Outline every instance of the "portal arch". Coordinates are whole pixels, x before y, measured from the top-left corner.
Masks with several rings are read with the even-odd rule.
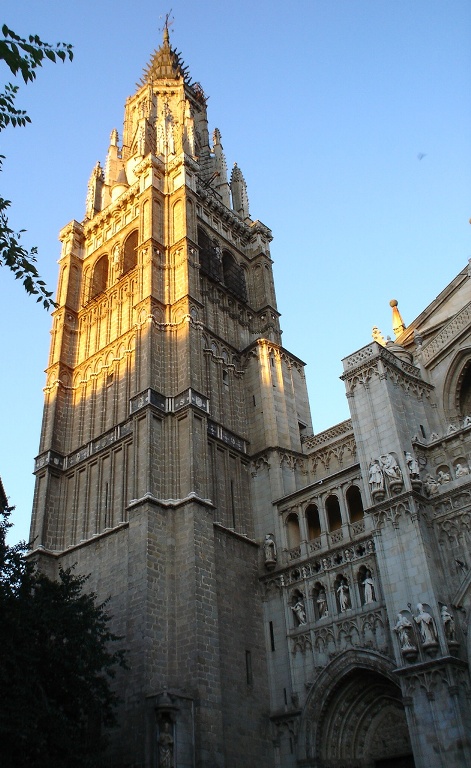
[[[303,765],[321,768],[335,768],[340,765],[349,765],[358,768],[372,768],[390,763],[405,768],[413,768],[414,764],[409,734],[401,692],[393,673],[394,663],[375,651],[346,650],[333,660],[321,673],[311,688],[302,715],[298,743],[298,759],[303,760]]]

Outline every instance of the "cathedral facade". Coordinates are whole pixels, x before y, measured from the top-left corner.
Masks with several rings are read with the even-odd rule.
[[[85,220],[71,222],[61,232],[60,274],[47,377],[31,534],[38,565],[53,576],[59,567],[75,566],[103,600],[109,596],[113,631],[122,637],[130,668],[117,676],[119,727],[110,734],[109,765],[118,768],[411,768],[462,768],[471,764],[468,618],[471,592],[471,279],[466,267],[411,325],[406,328],[393,301],[394,343],[375,331],[373,341],[343,360],[343,377],[352,418],[314,436],[302,360],[282,346],[270,255],[271,230],[250,215],[245,179],[236,165],[228,175],[219,129],[209,135],[205,92],[189,75],[165,31],[162,46],[153,54],[136,93],[127,100],[122,138],[113,130],[104,168],[97,164],[89,181]]]

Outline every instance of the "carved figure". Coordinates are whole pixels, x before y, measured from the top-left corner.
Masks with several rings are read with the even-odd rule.
[[[469,474],[469,467],[466,465],[462,465],[461,463],[457,463],[456,467],[455,468],[455,473],[456,477],[461,477]]]
[[[174,740],[171,731],[171,725],[168,720],[164,720],[161,726],[158,741],[159,763],[159,768],[173,768],[174,764],[173,758],[174,744]]]
[[[398,464],[395,458],[392,454],[385,454],[380,456],[380,460],[382,467],[383,472],[392,480],[402,480],[402,473]]]
[[[376,601],[375,589],[375,585],[372,576],[371,571],[367,570],[365,578],[363,582],[364,592],[364,604],[368,604]]]
[[[270,562],[268,563],[276,562],[277,558],[276,544],[274,540],[273,534],[268,534],[265,536],[264,547],[265,562]]]
[[[410,479],[420,479],[420,475],[418,462],[413,455],[409,452],[405,452],[405,460],[409,471]]]
[[[428,612],[424,610],[423,604],[419,603],[417,606],[418,614],[414,618],[415,621],[419,628],[421,639],[423,645],[436,644],[437,642],[437,636],[434,619],[432,617]]]
[[[428,474],[425,479],[425,484],[424,482],[426,492],[429,496],[433,496],[438,494],[440,490],[439,484],[435,478],[430,474]]]
[[[447,435],[449,435],[453,434],[457,432],[457,427],[452,424],[450,424],[447,430]]]
[[[345,612],[350,606],[349,589],[348,584],[345,579],[338,585],[337,592],[339,600],[340,610],[341,612]]]
[[[455,623],[454,619],[452,615],[448,610],[447,606],[443,605],[441,609],[441,618],[444,628],[445,636],[448,641],[456,642],[455,627]]]
[[[438,483],[442,485],[451,481],[451,478],[449,473],[442,470],[439,470],[437,474],[437,479]]]
[[[376,459],[370,464],[369,473],[369,484],[370,484],[372,493],[379,491],[383,491],[384,487],[384,479],[382,470],[380,465]]]
[[[439,439],[439,435],[435,432],[431,432],[433,433],[430,436],[430,441],[434,441]]]
[[[318,594],[317,599],[318,614],[319,618],[322,618],[328,616],[328,610],[326,594],[325,590],[321,589]]]
[[[413,626],[407,617],[399,613],[397,616],[398,620],[393,630],[397,633],[402,652],[403,651],[416,650],[416,647],[413,642]]]
[[[464,419],[463,424],[463,428],[465,428],[471,426],[471,416],[469,415],[467,415]]]
[[[292,608],[292,609],[298,621],[298,625],[305,625],[307,622],[305,608],[303,600],[300,597]]]

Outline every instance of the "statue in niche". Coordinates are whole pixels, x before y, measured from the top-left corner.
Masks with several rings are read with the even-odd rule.
[[[430,645],[437,644],[437,636],[434,619],[424,608],[420,602],[417,606],[418,615],[413,618],[418,626],[421,637],[422,645]]]
[[[411,453],[406,451],[405,454],[405,460],[409,471],[409,475],[412,480],[416,480],[420,479],[420,475],[418,462],[415,458]]]
[[[425,484],[424,482],[426,493],[427,491],[428,496],[432,496],[436,495],[440,492],[440,488],[439,484],[435,478],[430,474],[428,474],[425,479]]]
[[[173,756],[174,750],[174,739],[172,733],[172,729],[170,721],[166,719],[161,723],[159,731],[158,747],[159,761],[159,768],[173,768],[174,764]]]
[[[384,473],[390,480],[401,481],[402,479],[402,473],[398,464],[394,456],[391,453],[380,456],[381,468]]]
[[[371,489],[372,494],[384,491],[384,479],[380,464],[377,460],[373,460],[370,465],[369,470],[369,482]]]
[[[325,589],[321,588],[318,593],[316,603],[317,601],[318,614],[319,618],[323,618],[328,616],[328,612],[327,599]]]
[[[411,622],[407,617],[400,613],[396,616],[398,620],[393,630],[397,633],[402,652],[403,651],[415,651],[416,647],[413,641],[414,638],[413,633],[413,626]]]
[[[300,596],[296,603],[291,608],[295,615],[299,625],[306,625],[307,621],[305,609],[304,602]]]
[[[265,563],[266,567],[274,566],[276,562],[277,558],[276,544],[272,533],[265,536],[264,547],[264,551]]]
[[[362,583],[364,588],[364,604],[368,604],[376,601],[375,589],[375,585],[372,576],[371,571],[367,569],[366,573],[365,578]]]
[[[449,473],[442,470],[439,470],[437,474],[437,480],[440,485],[442,485],[451,481],[451,477]]]
[[[443,605],[441,609],[441,618],[443,625],[446,639],[450,642],[456,642],[455,627],[455,623],[454,618],[448,610],[448,606]]]
[[[351,607],[350,602],[349,591],[349,587],[345,577],[340,583],[337,589],[337,593],[339,601],[340,611],[344,612]]]
[[[469,474],[469,467],[465,464],[457,463],[455,469],[455,473],[456,477],[460,477],[465,476]]]

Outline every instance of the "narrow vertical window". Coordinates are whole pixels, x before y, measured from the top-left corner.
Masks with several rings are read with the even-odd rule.
[[[271,621],[270,620],[269,625],[270,641],[271,651],[274,652],[275,650],[275,642],[274,635],[273,622]]]

